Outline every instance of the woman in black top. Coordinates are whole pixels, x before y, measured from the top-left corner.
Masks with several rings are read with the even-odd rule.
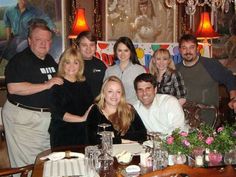
[[[88,140],[89,144],[99,144],[101,136],[97,133],[102,130],[98,125],[102,123],[107,123],[111,126],[105,129],[113,132],[113,143],[122,143],[132,141],[146,141],[146,129],[141,119],[132,106],[126,102],[125,97],[125,93],[123,85],[120,79],[115,76],[109,76],[104,82],[101,91],[100,95],[95,100],[96,104],[92,107],[89,113],[87,118],[87,122]]]
[[[52,147],[83,144],[87,144],[86,133],[86,127],[85,120],[87,115],[86,112],[92,103],[92,95],[83,75],[84,65],[83,60],[78,50],[72,48],[68,48],[62,55],[60,59],[58,71],[58,76],[63,77],[64,81],[64,85],[57,85],[52,88],[51,108],[51,123],[49,128],[50,138],[51,147]]]

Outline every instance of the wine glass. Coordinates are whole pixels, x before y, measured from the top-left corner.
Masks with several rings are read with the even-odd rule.
[[[97,125],[99,126],[97,127],[103,128],[102,131],[99,131],[98,134],[101,135],[103,134],[100,132],[105,132],[107,127],[110,127],[111,125],[107,123],[102,123]]]

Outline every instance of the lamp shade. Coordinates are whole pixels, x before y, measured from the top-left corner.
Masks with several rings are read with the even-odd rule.
[[[211,38],[218,38],[220,35],[216,32],[214,30],[212,26],[210,21],[209,14],[208,12],[203,12],[202,14],[201,12],[201,16],[200,23],[196,32],[195,35],[198,39],[202,39],[206,38],[210,39]]]
[[[73,39],[77,37],[77,35],[78,35],[83,31],[90,31],[90,29],[87,23],[85,16],[85,9],[83,8],[78,8],[77,10],[76,8],[75,16],[71,32],[69,36],[69,38]]]

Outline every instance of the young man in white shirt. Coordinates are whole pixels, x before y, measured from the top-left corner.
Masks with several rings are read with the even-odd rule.
[[[164,134],[171,134],[171,132],[177,128],[187,131],[187,127],[185,123],[184,113],[182,107],[176,98],[170,95],[162,94],[157,94],[157,83],[155,77],[148,73],[144,73],[136,77],[134,81],[134,85],[138,99],[138,100],[134,106],[136,110],[140,116],[145,126],[148,131],[157,132]]]

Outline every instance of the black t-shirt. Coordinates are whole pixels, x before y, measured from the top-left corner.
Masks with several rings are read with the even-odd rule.
[[[100,93],[101,87],[103,83],[103,79],[105,74],[106,66],[101,60],[94,57],[90,60],[84,60],[85,65],[84,74],[86,78],[86,80],[91,89],[93,95],[93,99],[94,98]]]
[[[17,54],[11,59],[6,67],[5,74],[6,79],[6,83],[14,83],[27,82],[35,84],[43,83],[51,79],[56,72],[57,70],[57,64],[54,60],[50,55],[46,55],[45,59],[43,60],[39,58],[32,52],[30,48],[27,48],[21,52]],[[24,96],[12,94],[8,93],[8,99],[15,102],[20,103],[24,105],[35,107],[44,108],[48,108],[49,106],[49,95],[50,91],[48,90],[44,90],[44,91],[30,95],[26,95]]]

